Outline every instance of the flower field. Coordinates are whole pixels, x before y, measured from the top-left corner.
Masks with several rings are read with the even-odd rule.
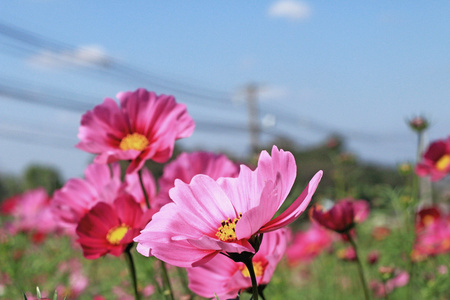
[[[418,138],[418,161],[401,164],[395,169],[362,163],[352,154],[345,152],[344,141],[334,137],[308,150],[282,140],[261,148],[258,154],[240,160],[224,154],[202,151],[186,152],[176,146],[176,141],[191,136],[196,124],[185,105],[170,97],[141,89],[117,94],[117,100],[108,98],[81,116],[77,148],[93,155],[93,162],[86,167],[84,176],[63,182],[48,175],[49,169],[35,170],[37,180],[26,181],[16,178],[14,184],[1,177],[0,230],[0,299],[347,299],[450,299],[450,213],[449,208],[450,136],[434,141],[427,147],[420,142],[429,125],[425,119],[417,116],[406,124]]]

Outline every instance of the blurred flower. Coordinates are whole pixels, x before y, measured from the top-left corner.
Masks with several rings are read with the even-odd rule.
[[[445,140],[438,140],[431,143],[428,148],[423,155],[421,161],[417,165],[415,171],[417,175],[423,177],[430,176],[431,181],[436,181],[440,180],[446,176],[450,171],[450,136]]]
[[[24,232],[31,233],[32,240],[35,242],[42,242],[47,233],[54,233],[58,231],[59,227],[51,211],[50,204],[50,198],[44,188],[37,188],[5,200],[2,206],[1,211],[14,217],[13,222],[7,226],[11,231],[11,233]]]
[[[272,219],[287,197],[295,180],[297,170],[294,157],[290,152],[286,152],[273,145],[272,158],[265,150],[261,153],[257,168],[253,171],[242,164],[238,178],[223,177],[216,181],[206,175],[201,174],[194,176],[189,185],[177,179],[174,186],[169,192],[173,202],[165,205],[159,212],[154,215],[153,219],[135,240],[139,243],[137,247],[138,252],[146,256],[152,255],[168,263],[183,267],[197,266],[210,260],[220,252],[233,253],[240,253],[244,252],[257,253],[260,241],[260,234],[272,231],[283,227],[294,221],[307,207],[322,177],[322,170],[316,174],[302,193],[287,210],[277,217]]]
[[[404,271],[390,267],[384,268],[380,267],[382,271],[379,273],[385,278],[381,281],[377,281],[375,280],[370,283],[371,288],[375,297],[379,298],[384,297],[388,294],[392,293],[395,289],[406,285],[409,281],[409,274],[405,271]]]
[[[133,197],[128,195],[122,195],[117,198],[113,204],[102,202],[97,203],[80,221],[77,227],[76,232],[79,237],[78,241],[82,246],[84,258],[92,259],[96,259],[109,253],[113,255],[118,256],[125,251],[126,247],[133,242],[133,238],[138,235],[142,225],[142,220],[143,212],[139,204],[135,201]]]
[[[377,226],[379,227],[374,227],[371,233],[372,237],[376,240],[380,241],[385,239],[385,238],[391,234],[391,230],[389,228],[382,226]]]
[[[158,202],[162,204],[166,204],[171,202],[169,195],[169,190],[174,187],[174,183],[175,179],[179,179],[188,184],[195,175],[200,174],[204,174],[216,180],[220,177],[237,177],[239,173],[239,165],[228,159],[225,155],[208,152],[199,151],[197,152],[180,154],[176,159],[169,163],[164,167],[163,174],[158,181],[159,185]]]
[[[376,250],[374,250],[370,252],[367,257],[367,262],[371,265],[375,264],[378,260],[380,255],[378,251]]]
[[[313,222],[310,227],[305,231],[300,231],[295,233],[292,244],[287,247],[286,253],[289,264],[293,265],[299,262],[309,262],[311,261],[322,252],[330,247],[333,241],[333,238],[329,231],[324,229]]]
[[[341,233],[348,233],[353,228],[355,224],[363,222],[368,216],[370,208],[368,202],[364,200],[354,200],[350,198],[346,198],[336,202],[332,208],[327,211],[323,210],[322,206],[318,205],[312,206],[310,214],[311,218],[319,224],[331,230]]]
[[[239,290],[245,290],[252,287],[249,271],[243,263],[238,263],[223,255],[217,255],[208,262],[200,266],[192,268],[187,268],[190,289],[197,294],[203,297],[214,298],[215,294],[221,299],[228,299],[235,298]],[[287,236],[286,228],[274,231],[265,234],[259,251],[253,258],[253,266],[257,280],[258,286],[264,286],[268,284],[278,263],[281,259],[286,248]]]
[[[435,222],[440,220],[441,218],[441,212],[438,206],[430,206],[428,207],[424,207],[419,210],[416,214],[415,227],[417,231],[419,231],[430,225]]]
[[[428,128],[429,124],[428,120],[420,115],[409,120],[408,122],[411,129],[417,132],[421,132]]]
[[[437,270],[439,274],[444,275],[448,273],[448,267],[445,265],[439,265],[437,269]]]
[[[68,298],[77,298],[87,287],[89,281],[87,277],[83,272],[82,264],[81,264],[80,260],[76,259],[71,259],[68,261],[66,261],[60,264],[57,271],[64,273],[68,273],[69,281],[69,285],[67,288],[63,286],[59,289],[57,289],[59,295],[64,296]]]
[[[406,176],[410,174],[413,170],[413,168],[411,164],[409,163],[402,163],[397,166],[397,168],[398,170],[401,175]]]
[[[343,248],[338,250],[336,254],[339,259],[347,261],[356,261],[356,258],[357,260],[355,249],[351,246],[347,246],[349,247]]]
[[[120,108],[112,98],[106,98],[102,104],[97,106],[92,110],[85,113],[82,118],[78,136],[81,141],[76,145],[80,149],[97,155],[93,162],[105,164],[121,160],[130,160],[131,162],[127,169],[127,174],[141,169],[147,159],[151,159],[159,163],[165,162],[172,156],[175,140],[187,137],[191,135],[195,127],[194,122],[187,112],[185,104],[177,104],[173,96],[162,95],[158,96],[154,93],[141,88],[133,92],[121,92],[116,96],[120,101]]]
[[[416,238],[411,255],[412,261],[419,261],[424,259],[429,256],[433,256],[450,252],[450,215],[442,215],[442,211],[438,214],[433,208],[429,208],[417,213],[418,217],[416,219]]]

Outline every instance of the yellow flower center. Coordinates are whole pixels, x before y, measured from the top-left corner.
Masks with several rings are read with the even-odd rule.
[[[129,134],[122,139],[119,146],[122,150],[126,151],[127,150],[136,150],[141,151],[146,148],[149,144],[149,142],[147,138],[143,135],[138,133],[132,133],[134,134]]]
[[[435,165],[437,170],[442,171],[444,171],[450,164],[450,156],[449,154],[445,154],[437,161]]]
[[[266,264],[261,261],[257,261],[253,262],[253,267],[255,274],[256,277],[259,277],[263,275],[264,273]],[[244,265],[243,264],[240,268],[241,272],[242,273],[244,277],[250,277],[250,274],[248,268]]]
[[[109,231],[106,238],[110,244],[116,245],[120,244],[120,242],[126,234],[130,228],[130,227],[124,224],[123,224],[110,229]]]
[[[237,240],[236,234],[235,232],[235,228],[238,221],[241,218],[242,214],[241,212],[238,217],[231,220],[229,217],[228,220],[223,220],[221,221],[221,225],[218,229],[216,235],[219,239],[220,240],[226,242],[233,242]]]
[[[423,217],[423,223],[426,227],[427,226],[433,223],[435,219],[432,215],[427,215]]]

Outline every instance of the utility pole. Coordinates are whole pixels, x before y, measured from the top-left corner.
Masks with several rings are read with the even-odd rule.
[[[250,143],[251,155],[255,155],[258,153],[260,144],[259,141],[260,131],[261,131],[259,123],[259,115],[257,98],[258,94],[258,90],[259,88],[257,84],[251,83],[245,87],[248,113],[248,124],[250,136]]]

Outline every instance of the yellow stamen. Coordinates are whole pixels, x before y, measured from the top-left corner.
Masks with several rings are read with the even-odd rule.
[[[253,263],[253,267],[255,274],[256,277],[259,277],[263,275],[265,270],[267,263],[263,263],[262,261],[256,261],[254,262]],[[244,265],[243,264],[240,268],[241,272],[242,273],[244,277],[250,277],[250,274],[248,268]]]
[[[233,242],[237,240],[236,234],[235,232],[235,228],[238,221],[241,217],[242,215],[240,212],[238,217],[233,219],[233,222],[229,217],[228,220],[223,220],[221,221],[221,225],[218,229],[216,235],[219,239],[219,240],[227,242]]]
[[[132,133],[134,134],[129,134],[122,139],[119,146],[122,150],[126,151],[127,150],[136,150],[141,151],[146,148],[149,144],[149,142],[147,138],[143,135],[138,133]]]
[[[120,242],[126,234],[130,228],[130,227],[124,224],[123,224],[110,229],[109,231],[106,238],[110,244],[116,245],[120,244]]]
[[[449,154],[445,154],[437,161],[435,165],[437,170],[442,171],[444,171],[450,164],[450,156]]]

